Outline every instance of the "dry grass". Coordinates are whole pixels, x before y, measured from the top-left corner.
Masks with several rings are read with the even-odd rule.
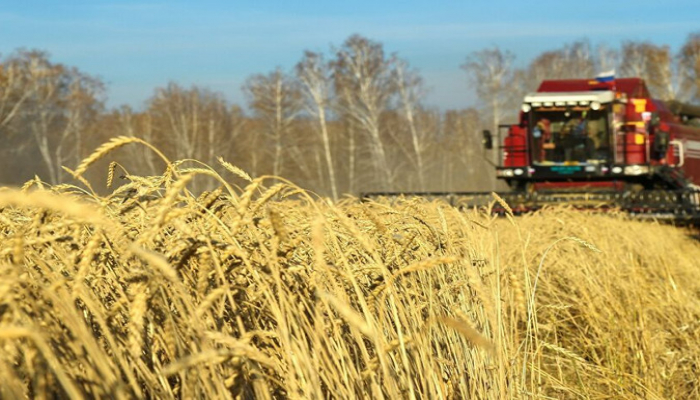
[[[229,163],[224,164],[230,172],[251,181],[239,191],[206,167],[185,169],[176,162],[160,177],[129,177],[130,183],[104,198],[67,185],[52,189],[35,180],[22,191],[0,189],[0,398],[68,397],[243,398],[691,398],[700,396],[697,372],[700,368],[700,244],[681,229],[627,220],[620,215],[586,215],[560,208],[508,220],[494,219],[484,212],[460,211],[441,203],[410,200],[394,205],[348,201],[333,205],[316,199],[288,183],[270,178],[251,179]],[[223,185],[217,191],[196,196],[186,190],[188,183],[199,175],[214,176]],[[111,149],[105,147],[78,167],[76,177]],[[128,144],[117,140],[106,147]]]

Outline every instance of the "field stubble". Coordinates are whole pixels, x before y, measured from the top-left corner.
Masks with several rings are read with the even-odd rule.
[[[110,151],[137,141],[119,137],[101,148],[73,172],[87,189],[66,185],[49,187],[34,179],[20,189],[0,189],[0,394],[3,398],[42,397],[269,398],[700,398],[700,267],[700,244],[680,228],[628,220],[624,215],[589,215],[557,207],[517,218],[495,219],[485,210],[461,211],[440,203],[410,199],[391,205],[349,199],[333,204],[272,176],[252,179],[221,159],[222,166],[246,184],[238,188],[208,167],[170,161],[162,177],[125,176],[128,182],[106,197],[95,194],[80,174]],[[219,181],[219,189],[196,195],[187,190],[189,181],[204,176]],[[110,185],[117,165],[108,167]]]

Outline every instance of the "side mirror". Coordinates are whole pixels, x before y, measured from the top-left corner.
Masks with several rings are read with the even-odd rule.
[[[670,136],[668,132],[661,131],[657,131],[654,136],[653,147],[654,152],[664,154],[667,152],[670,140]]]
[[[489,150],[493,148],[493,140],[491,132],[488,130],[483,130],[482,133],[483,137],[482,139],[482,143],[485,149]]]
[[[656,127],[660,125],[660,117],[658,113],[656,112],[652,112],[650,122],[651,126]]]

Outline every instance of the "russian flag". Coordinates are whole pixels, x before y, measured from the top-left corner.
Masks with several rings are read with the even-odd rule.
[[[599,82],[603,83],[604,82],[611,82],[615,80],[615,71],[613,68],[612,70],[606,71],[598,74],[595,79]]]

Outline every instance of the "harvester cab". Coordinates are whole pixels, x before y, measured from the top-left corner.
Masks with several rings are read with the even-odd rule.
[[[623,190],[630,184],[636,184],[648,188],[654,187],[653,169],[654,165],[672,165],[680,163],[671,147],[670,135],[662,129],[659,115],[649,98],[630,98],[626,92],[607,87],[579,91],[582,81],[569,81],[544,81],[540,91],[526,95],[522,104],[519,124],[507,127],[507,133],[502,143],[501,165],[497,169],[497,175],[516,190],[532,185],[542,188],[549,186],[555,188],[580,186],[588,191],[592,187]],[[642,85],[637,91],[647,91]]]

